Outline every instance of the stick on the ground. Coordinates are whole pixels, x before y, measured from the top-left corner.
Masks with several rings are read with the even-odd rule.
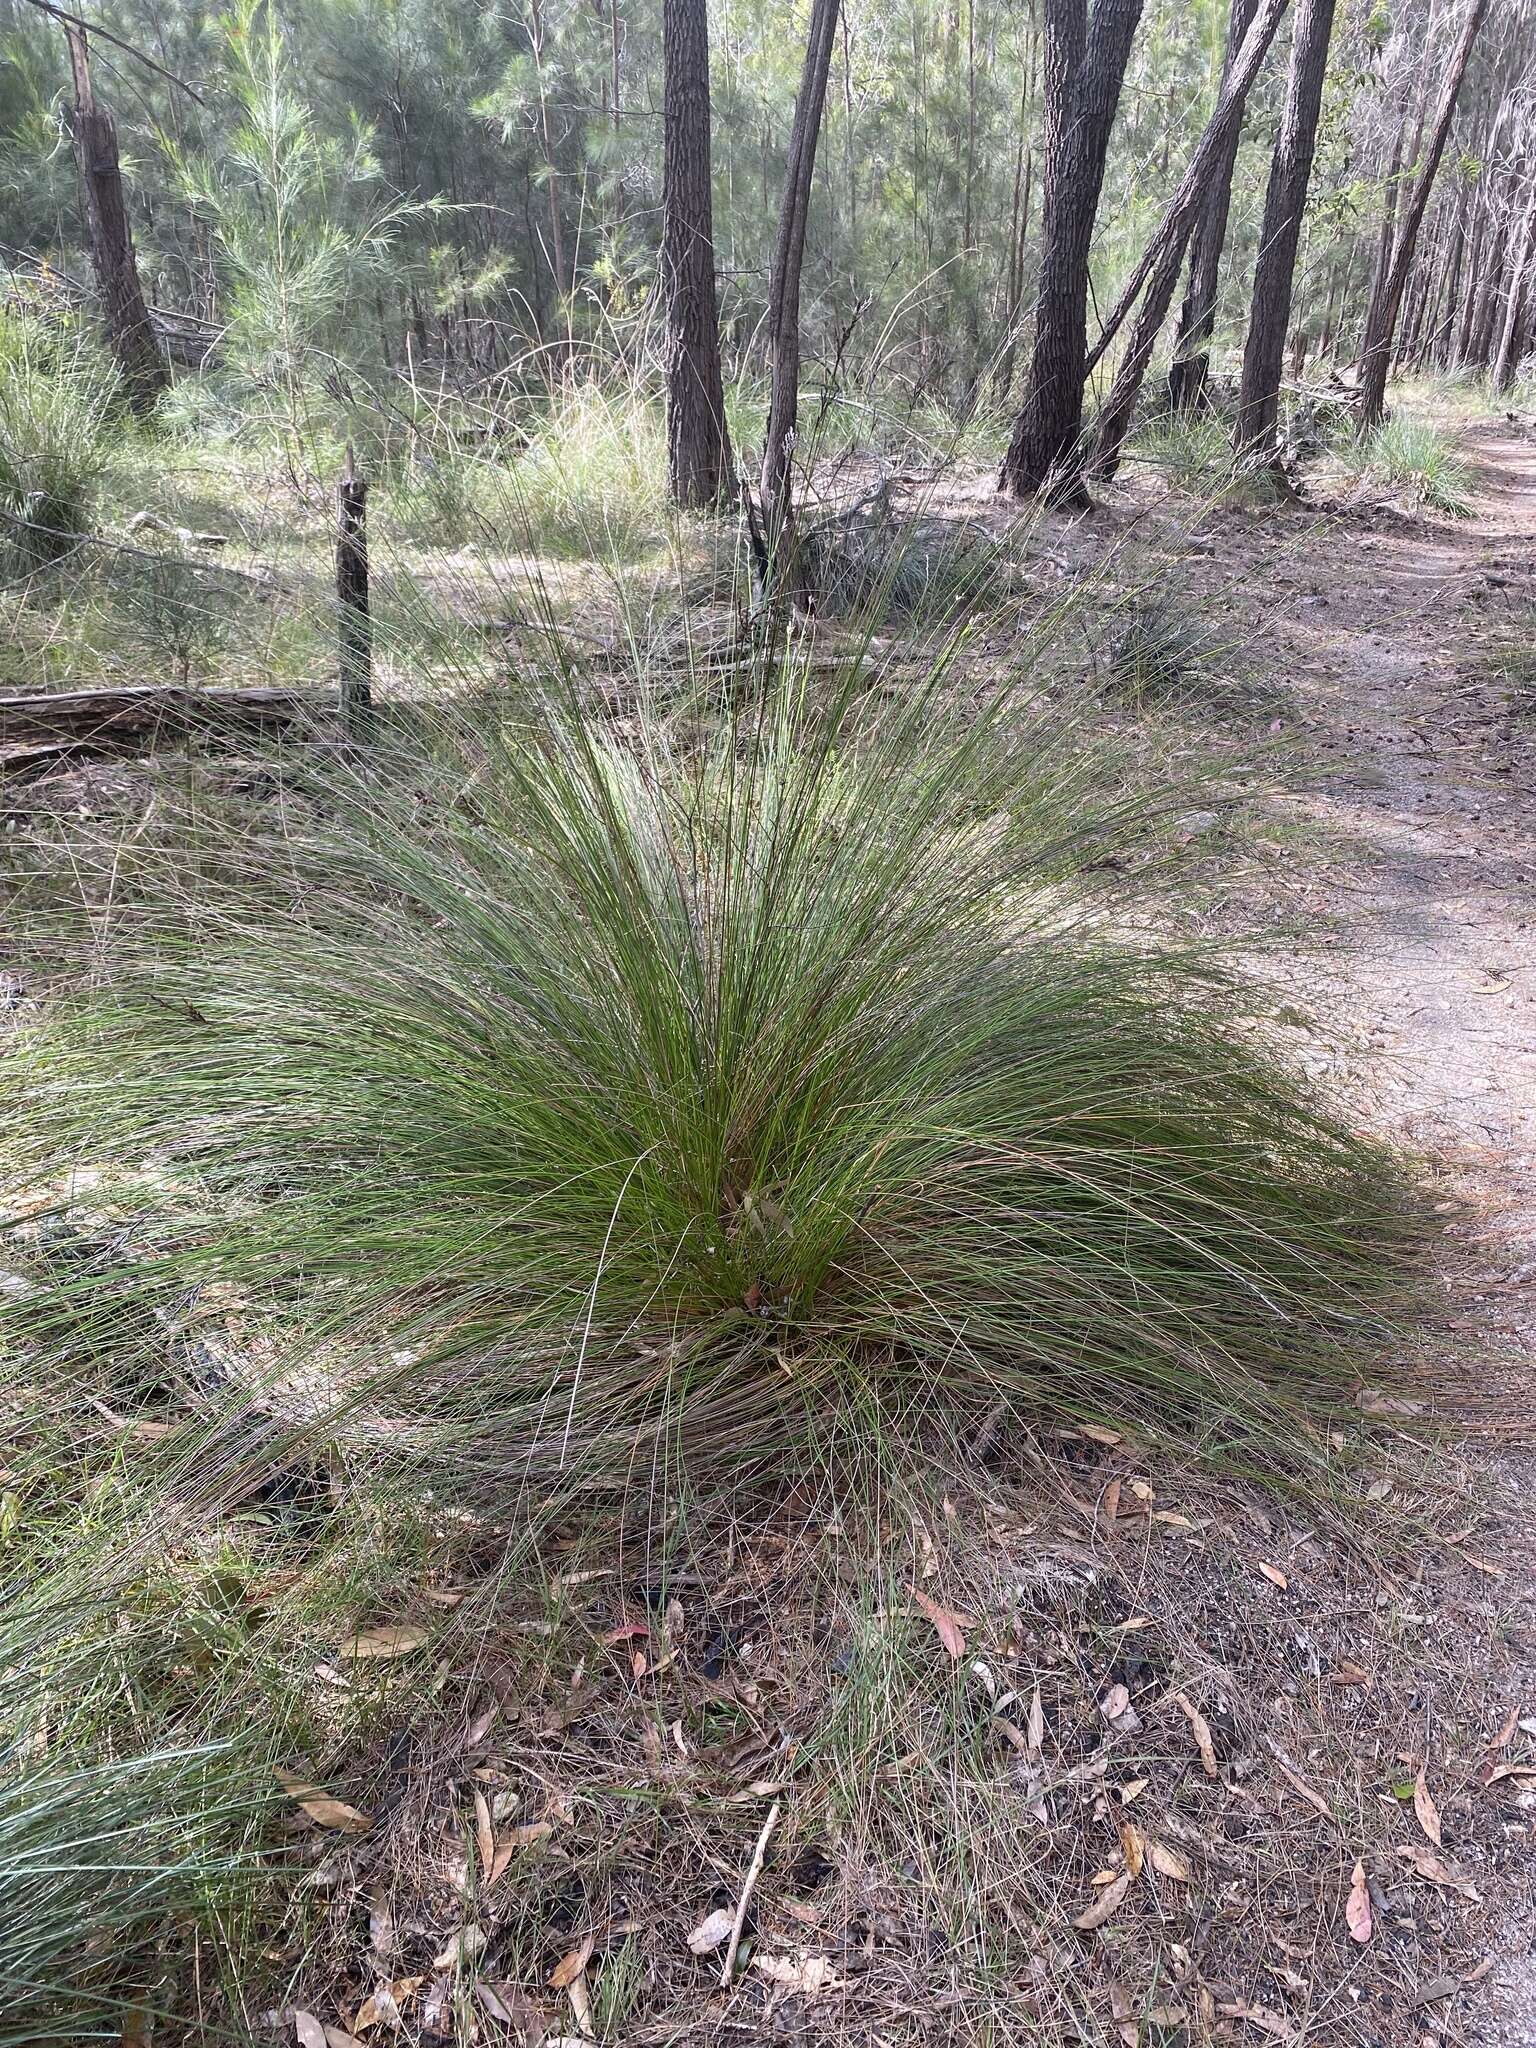
[[[764,1864],[768,1842],[780,1816],[780,1803],[776,1800],[771,1807],[756,1843],[737,1904],[720,1980],[723,1988],[730,1987],[751,1896]]]

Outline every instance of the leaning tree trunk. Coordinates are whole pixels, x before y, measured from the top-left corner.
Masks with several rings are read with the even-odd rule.
[[[1361,348],[1361,387],[1363,398],[1359,426],[1362,434],[1381,421],[1385,408],[1385,387],[1390,366],[1397,320],[1420,228],[1453,122],[1457,101],[1475,41],[1487,12],[1488,0],[1470,0],[1460,37],[1446,75],[1427,150],[1396,237],[1390,272],[1372,303]]]
[[[769,285],[768,334],[770,353],[770,400],[761,477],[767,580],[772,588],[781,587],[791,570],[794,548],[792,478],[797,421],[800,354],[800,280],[814,168],[840,0],[814,0],[807,49],[789,143],[785,183]]]
[[[1047,103],[1042,255],[1029,377],[999,479],[999,489],[1016,496],[1045,495],[1061,503],[1084,503],[1082,417],[1087,375],[1087,311],[1090,253],[1110,133],[1143,0],[1095,0],[1090,23],[1083,0],[1045,0],[1045,80]]]
[[[73,22],[65,22],[74,88],[73,140],[93,266],[109,347],[118,365],[129,404],[139,415],[149,415],[170,380],[167,365],[143,294],[123,191],[115,122],[93,93],[85,31]]]
[[[1214,167],[1209,191],[1196,224],[1192,241],[1188,284],[1178,319],[1168,379],[1168,404],[1176,411],[1195,408],[1203,402],[1209,378],[1210,344],[1214,331],[1219,292],[1220,268],[1227,236],[1232,188],[1242,131],[1239,122],[1220,161]],[[1223,73],[1223,84],[1255,11],[1258,0],[1232,0]]]
[[[1172,302],[1188,242],[1203,211],[1211,180],[1225,172],[1228,181],[1249,89],[1272,42],[1288,0],[1264,0],[1235,53],[1230,49],[1216,106],[1159,228],[1093,352],[1095,362],[1102,354],[1135,292],[1145,280],[1146,294],[1123,359],[1098,422],[1094,458],[1095,474],[1113,478],[1148,363]],[[1233,9],[1234,24],[1242,0]]]
[[[1242,369],[1235,440],[1238,453],[1255,452],[1272,459],[1276,454],[1279,394],[1300,232],[1309,183],[1336,0],[1298,0],[1287,86],[1267,187]]]
[[[701,508],[716,504],[732,485],[733,470],[724,404],[712,221],[711,108],[706,0],[664,0],[663,225],[660,264],[667,316],[667,425],[669,480],[674,499],[682,507]]]

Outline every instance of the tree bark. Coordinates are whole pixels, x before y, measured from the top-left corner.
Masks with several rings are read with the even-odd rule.
[[[368,737],[372,718],[372,635],[366,517],[367,483],[357,472],[353,448],[349,443],[337,492],[337,523],[335,565],[337,602],[339,695],[343,719],[350,737],[357,741]]]
[[[1431,310],[1423,345],[1423,359],[1448,368],[1454,341],[1454,330],[1460,304],[1460,289],[1466,245],[1467,189],[1464,185],[1459,193],[1449,239],[1434,289]]]
[[[1087,374],[1087,309],[1090,253],[1110,133],[1143,0],[1095,0],[1090,23],[1085,0],[1047,0],[1044,8],[1046,121],[1042,255],[1031,360],[1025,392],[999,478],[999,489],[1017,497],[1044,495],[1059,502],[1084,503],[1082,416]]]
[[[130,753],[180,743],[193,734],[203,741],[238,743],[310,726],[321,730],[335,717],[336,695],[330,690],[263,687],[232,687],[206,691],[165,684],[119,684],[110,687],[0,695],[0,776],[45,774],[75,759]]]
[[[1204,208],[1211,180],[1224,174],[1229,182],[1247,95],[1272,41],[1289,0],[1264,0],[1235,53],[1230,48],[1217,103],[1158,230],[1106,326],[1089,364],[1098,359],[1143,278],[1146,282],[1146,294],[1123,359],[1098,422],[1094,462],[1095,474],[1113,477],[1144,375],[1176,290],[1186,248]],[[1233,7],[1234,24],[1242,0]]]
[[[1470,295],[1474,313],[1465,360],[1466,366],[1478,371],[1490,369],[1498,321],[1500,289],[1506,266],[1511,231],[1505,223],[1495,221],[1485,251],[1479,290]]]
[[[1243,361],[1235,439],[1238,453],[1256,452],[1272,459],[1276,454],[1279,393],[1300,233],[1311,171],[1336,0],[1297,0],[1287,87],[1268,180]]]
[[[1474,215],[1467,261],[1467,285],[1457,313],[1451,349],[1451,360],[1458,368],[1467,365],[1472,359],[1481,296],[1478,280],[1483,277],[1482,264],[1489,222],[1485,197],[1479,192],[1474,201]]]
[[[667,425],[669,482],[677,505],[701,509],[718,503],[733,485],[733,467],[724,404],[713,234],[710,76],[706,0],[664,0],[663,225],[660,264],[667,316]]]
[[[74,87],[73,139],[93,267],[110,350],[118,366],[129,404],[140,416],[149,416],[169,381],[169,371],[141,287],[122,183],[115,120],[93,95],[86,32],[71,22],[64,23]]]
[[[1530,188],[1525,217],[1516,255],[1512,254],[1505,306],[1492,368],[1492,381],[1496,392],[1507,392],[1513,384],[1518,363],[1518,341],[1527,291],[1536,255],[1536,170],[1528,166],[1527,173]]]
[[[1385,391],[1398,315],[1420,228],[1450,132],[1461,87],[1476,39],[1486,15],[1488,0],[1469,0],[1460,38],[1445,79],[1427,150],[1397,233],[1390,270],[1378,298],[1373,297],[1361,350],[1361,387],[1363,399],[1359,424],[1362,434],[1380,422],[1385,408]]]
[[[1407,116],[1405,112],[1397,125],[1383,193],[1382,214],[1378,232],[1376,255],[1367,307],[1366,324],[1367,330],[1378,316],[1391,271],[1396,240],[1397,217],[1404,171],[1404,153],[1407,136]],[[1424,116],[1421,91],[1419,114],[1419,137],[1409,158],[1409,165],[1416,161]],[[1430,57],[1427,37],[1423,55],[1426,79]]]
[[[793,460],[797,423],[800,356],[800,281],[813,176],[840,0],[813,0],[808,42],[789,143],[785,180],[768,293],[768,338],[770,353],[770,399],[761,478],[769,583],[778,587],[790,570],[794,551]]]
[[[1189,282],[1179,316],[1168,380],[1168,400],[1173,411],[1191,409],[1202,403],[1209,377],[1210,344],[1215,324],[1222,259],[1228,226],[1232,185],[1242,133],[1241,120],[1231,132],[1225,151],[1212,167],[1211,182],[1194,229],[1190,259]],[[1223,86],[1255,12],[1258,0],[1232,0],[1223,75]]]

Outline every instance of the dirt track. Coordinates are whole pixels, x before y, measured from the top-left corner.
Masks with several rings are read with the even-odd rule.
[[[1271,609],[1282,667],[1318,730],[1327,772],[1302,805],[1359,849],[1359,862],[1331,871],[1318,894],[1342,936],[1329,949],[1326,997],[1347,1035],[1372,1049],[1377,1113],[1445,1172],[1448,1192],[1470,1204],[1470,1219],[1456,1229],[1470,1260],[1460,1296],[1466,1407],[1495,1423],[1485,1474],[1501,1525],[1499,1594],[1520,1713],[1536,1713],[1536,1520],[1526,1448],[1536,1336],[1536,703],[1519,719],[1486,664],[1487,643],[1536,611],[1536,442],[1510,438],[1507,427],[1474,437],[1480,485],[1476,515],[1465,523],[1388,521],[1320,535],[1295,556],[1291,600]],[[1536,2045],[1536,1913],[1526,1890],[1486,1901],[1498,1932],[1487,1987],[1489,2007],[1460,2038],[1502,2048]]]

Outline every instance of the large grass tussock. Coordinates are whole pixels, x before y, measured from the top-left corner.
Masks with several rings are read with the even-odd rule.
[[[136,1196],[137,1227],[155,1255],[63,1281],[31,1314],[58,1349],[105,1300],[153,1353],[199,1288],[234,1286],[288,1395],[311,1421],[345,1411],[392,1453],[475,1442],[474,1469],[539,1479],[620,1478],[670,1456],[764,1455],[856,1391],[890,1417],[941,1399],[962,1414],[1007,1399],[1055,1410],[1257,1415],[1281,1396],[1345,1377],[1405,1234],[1390,1171],[1372,1149],[1310,1104],[1305,1086],[1227,1019],[1228,997],[1201,963],[1103,934],[1071,902],[1118,827],[1042,722],[953,715],[938,680],[876,715],[852,686],[818,709],[795,687],[772,692],[711,742],[617,741],[565,710],[288,806],[286,835],[254,858],[281,886],[257,916],[239,892],[203,896],[181,931],[38,1036],[27,1057],[27,1111],[42,1147],[120,1172],[156,1162],[161,1195]]]

